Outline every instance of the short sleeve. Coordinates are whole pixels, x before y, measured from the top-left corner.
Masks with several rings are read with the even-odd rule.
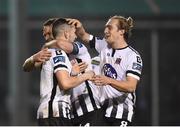
[[[75,44],[78,49],[78,53],[75,55],[81,55],[87,53],[88,51],[85,45],[80,42],[75,42]]]
[[[54,69],[54,73],[55,73],[60,70],[65,70],[69,72],[70,74],[71,66],[70,62],[65,52],[61,50],[54,50],[52,54],[52,58],[51,61]]]
[[[142,67],[143,65],[142,60],[139,54],[134,53],[129,56],[127,64],[128,64],[126,74],[127,76],[131,76],[137,79],[138,80],[140,80],[141,73],[142,71]]]

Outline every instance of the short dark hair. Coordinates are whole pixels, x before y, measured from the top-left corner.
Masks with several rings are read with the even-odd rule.
[[[43,23],[43,26],[48,26],[53,24],[53,22],[54,22],[59,18],[51,18],[47,20]]]
[[[55,39],[57,35],[59,32],[59,27],[65,24],[69,25],[68,24],[68,21],[64,18],[59,18],[55,20],[52,25],[52,34]]]

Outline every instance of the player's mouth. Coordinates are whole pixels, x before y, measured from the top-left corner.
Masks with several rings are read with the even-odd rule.
[[[107,39],[111,36],[107,34],[106,34],[105,37],[105,39]]]

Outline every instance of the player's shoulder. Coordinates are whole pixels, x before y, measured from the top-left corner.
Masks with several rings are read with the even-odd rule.
[[[128,46],[129,52],[131,55],[140,56],[140,53],[131,46]]]
[[[141,56],[138,51],[133,48],[130,46],[128,46],[129,50],[127,58],[128,56],[129,60],[133,60],[140,64],[144,63],[143,62]]]
[[[51,58],[53,62],[53,64],[58,64],[59,62],[63,63],[67,63],[66,62],[68,58],[67,55],[63,50],[57,49],[50,49],[48,50],[52,52],[52,58]]]
[[[78,41],[75,42],[75,44],[79,47],[77,48],[81,48],[85,47],[85,45]]]
[[[49,48],[51,49],[47,49],[52,52],[53,55],[62,55],[66,54],[63,50],[54,48]]]

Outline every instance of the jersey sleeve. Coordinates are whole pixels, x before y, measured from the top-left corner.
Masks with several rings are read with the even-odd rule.
[[[69,54],[77,55],[79,52],[79,48],[77,44],[75,43],[71,44],[73,45],[73,49],[71,53]]]
[[[107,43],[104,38],[92,36],[91,34],[92,39],[91,37],[90,42],[90,48],[92,48],[96,49],[99,54],[107,45]]]
[[[139,54],[134,54],[136,53],[132,54],[131,54],[128,60],[128,64],[126,74],[127,76],[131,76],[137,79],[138,80],[140,80],[140,78],[142,70],[143,65],[142,60]]]
[[[77,50],[79,52],[75,52],[77,53],[72,55],[81,55],[87,53],[88,51],[85,45],[80,42],[76,42],[75,41],[74,46]]]
[[[69,59],[64,51],[60,50],[54,50],[52,54],[52,58],[51,61],[52,59],[52,64],[54,69],[54,73],[55,73],[60,70],[65,70],[69,72],[70,74],[71,66]]]

